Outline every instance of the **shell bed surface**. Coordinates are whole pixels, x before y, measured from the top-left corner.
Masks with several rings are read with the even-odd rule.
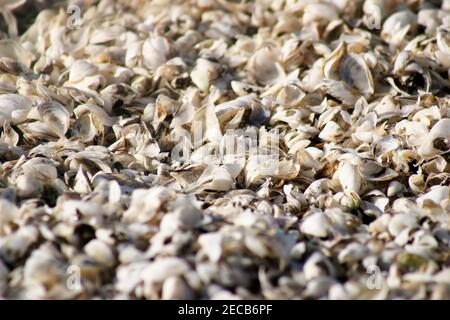
[[[450,1],[409,0],[178,0],[100,0],[57,1],[0,0],[0,299],[450,299]],[[227,148],[229,141],[244,148]]]

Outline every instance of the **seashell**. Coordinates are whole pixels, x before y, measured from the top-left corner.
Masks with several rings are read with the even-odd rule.
[[[432,203],[439,205],[444,206],[445,201],[448,201],[450,196],[450,188],[447,186],[434,186],[430,188],[430,191],[423,195],[417,198],[417,204],[422,207],[423,207],[427,204]]]
[[[130,206],[127,211],[124,212],[123,219],[126,221],[144,221],[150,221],[157,213],[158,208],[163,205],[166,201],[170,199],[170,194],[164,187],[158,187],[153,189],[148,190],[140,189],[134,190],[131,196],[131,202]],[[152,199],[152,202],[148,201],[147,199]]]
[[[22,122],[26,119],[28,112],[32,106],[30,100],[26,97],[21,95],[13,94],[4,94],[0,96],[0,125],[4,125],[5,122],[11,122],[14,124]]]
[[[318,298],[324,295],[330,290],[331,286],[335,284],[335,280],[330,277],[318,277],[320,278],[315,278],[308,282],[307,289],[306,287],[305,294],[306,296]]]
[[[365,0],[363,6],[364,18],[363,20],[366,26],[370,29],[377,28],[379,29],[381,26],[381,22],[385,16],[387,7],[384,0]]]
[[[143,62],[144,66],[150,69],[154,70],[163,64],[167,61],[170,55],[171,51],[170,43],[163,37],[159,36],[153,36],[143,42],[142,48],[142,52]]]
[[[387,231],[388,226],[391,219],[391,216],[387,214],[384,214],[380,216],[369,225],[369,230],[374,233],[382,233],[386,231]]]
[[[112,267],[115,263],[115,258],[112,249],[105,243],[96,239],[94,239],[85,245],[84,249],[87,255],[91,258],[96,262],[107,267]]]
[[[324,214],[320,212],[317,212],[305,217],[300,227],[300,231],[305,234],[312,236],[321,238],[326,237],[329,233],[331,229],[331,220]]]
[[[219,167],[212,171],[212,181],[205,185],[205,188],[210,190],[223,191],[227,191],[231,189],[233,185],[233,179],[231,175],[225,167]]]
[[[450,59],[448,58],[448,54],[450,51],[450,41],[449,32],[446,27],[441,27],[439,28],[438,28],[436,33],[437,37],[437,42],[436,42],[438,49],[435,53],[436,59],[438,62],[447,67],[450,65]]]
[[[392,181],[389,185],[387,190],[387,194],[385,194],[389,197],[392,197],[404,191],[406,191],[405,187],[400,182],[396,181]]]
[[[350,86],[358,90],[363,93],[366,98],[370,96],[374,93],[374,83],[371,72],[366,62],[360,55],[349,53],[343,59],[341,63],[340,72],[340,76],[343,81]]]
[[[175,203],[176,203],[178,207],[175,211],[174,214],[182,228],[192,228],[196,227],[201,223],[202,219],[202,215],[201,211],[192,204],[191,201],[186,198],[177,199]]]
[[[178,277],[171,277],[165,280],[162,288],[162,292],[161,299],[166,300],[188,300],[193,299],[194,295],[190,289],[183,280]]]
[[[363,161],[358,167],[359,172],[361,176],[370,181],[384,181],[393,179],[398,176],[398,173],[391,169],[382,167],[381,165],[374,161]]]
[[[219,76],[219,65],[206,59],[199,59],[196,64],[190,75],[192,81],[198,88],[204,92],[208,92],[211,82]]]
[[[65,270],[64,265],[55,248],[49,244],[43,244],[38,249],[33,252],[26,262],[23,271],[23,281],[26,288],[28,288],[27,297],[35,299],[51,298],[52,295],[59,296],[64,296],[65,298],[69,298],[75,294],[67,289],[65,279]]]
[[[422,172],[418,172],[418,174],[412,175],[409,177],[408,182],[409,186],[414,192],[419,193],[424,192],[426,188],[426,184],[424,180],[424,176]]]
[[[247,67],[249,75],[249,82],[265,86],[266,85],[271,85],[285,76],[284,71],[281,66],[277,61],[277,57],[273,51],[268,48],[261,48],[254,53],[247,63]]]
[[[38,197],[43,191],[43,187],[41,183],[36,179],[32,176],[24,175],[22,175],[18,177],[16,181],[17,193],[18,196],[24,198],[29,198]]]
[[[90,114],[94,115],[98,122],[99,122],[104,126],[113,126],[115,123],[115,119],[109,116],[106,111],[102,108],[96,105],[90,104],[81,104],[76,108],[74,109],[74,113],[77,118],[81,118],[82,116],[86,114]]]
[[[55,134],[56,136],[61,138],[65,136],[70,124],[70,115],[66,108],[57,102],[46,102],[41,104],[36,108],[42,121],[48,126],[49,130]]]
[[[448,249],[450,245],[449,134],[450,1],[329,0],[325,1],[152,1],[86,1],[80,25],[54,9],[50,1],[9,0],[0,4],[3,32],[0,36],[0,225],[0,297],[7,299],[448,299]],[[28,23],[23,10],[39,14]]]
[[[84,142],[89,142],[93,141],[96,137],[100,136],[102,131],[101,132],[101,127],[99,131],[98,124],[96,127],[96,122],[91,114],[85,114],[77,119],[74,123],[72,127],[72,137],[80,139]]]
[[[433,35],[436,31],[439,26],[438,20],[439,21],[438,15],[439,17],[439,10],[435,9],[423,9],[418,12],[417,20],[417,24],[425,26],[425,33],[428,35]]]
[[[27,67],[30,67],[32,62],[35,58],[32,52],[26,50],[21,44],[14,40],[10,39],[2,39],[0,42],[0,57],[5,57],[21,63],[22,64]]]
[[[340,141],[343,137],[345,133],[337,123],[333,121],[329,121],[322,130],[319,135],[319,138],[329,142],[336,141]]]
[[[442,152],[434,146],[439,145],[439,143],[435,140],[439,139],[443,139],[441,148],[444,150],[448,150],[448,146],[450,139],[450,131],[449,127],[450,123],[450,119],[441,119],[432,127],[429,133],[426,138],[425,142],[420,146],[418,151],[420,155],[424,156],[428,156],[434,154]]]
[[[350,205],[358,207],[360,203],[360,198],[358,193],[360,192],[361,188],[361,177],[358,171],[356,166],[346,161],[340,163],[337,172],[337,177],[342,188],[345,194],[349,196],[351,200]]]
[[[5,266],[3,262],[0,262],[0,295],[4,295],[8,286],[8,279],[9,271],[7,267]]]
[[[289,107],[296,107],[301,103],[303,99],[306,95],[301,89],[293,85],[288,85],[281,89],[277,96],[277,103]]]
[[[412,12],[408,10],[404,10],[395,13],[388,17],[383,24],[381,34],[382,38],[386,40],[392,46],[398,46],[404,39],[408,32],[416,28],[417,20],[417,16]]]
[[[397,214],[392,217],[389,222],[388,227],[389,233],[394,236],[398,236],[403,229],[410,229],[414,228],[417,224],[416,216],[415,218],[412,214],[408,214],[406,213],[404,214]]]
[[[19,136],[15,130],[11,128],[10,124],[7,122],[4,123],[2,135],[0,136],[0,140],[1,142],[11,146],[17,146],[17,145],[19,141]]]
[[[179,258],[173,257],[167,257],[165,258],[160,258],[153,262],[148,264],[142,272],[141,276],[145,284],[149,284],[162,282],[171,277],[180,276],[186,273],[189,269],[189,267],[185,261]]]
[[[98,73],[98,68],[84,60],[77,60],[71,65],[69,75],[69,81],[74,83],[79,82],[83,80],[88,77],[93,76]]]
[[[367,255],[369,251],[364,245],[357,243],[351,243],[344,249],[340,252],[338,258],[340,262],[354,263],[357,261],[362,259],[367,256]]]
[[[58,178],[57,174],[57,170],[53,161],[46,158],[40,157],[36,157],[29,160],[23,164],[22,169],[25,175],[34,178],[43,183],[49,183]]]
[[[0,254],[5,261],[10,264],[14,264],[18,260],[24,257],[32,245],[36,243],[38,239],[39,233],[36,227],[32,226],[24,226],[18,230],[14,233],[0,239]]]
[[[223,251],[222,247],[223,237],[220,233],[206,233],[208,234],[203,234],[199,237],[198,241],[202,248],[202,250],[208,257],[212,262],[218,262],[221,256]]]
[[[303,267],[304,276],[306,280],[310,280],[316,278],[322,277],[328,275],[333,275],[335,272],[334,268],[329,260],[322,254],[318,252],[315,252],[307,259]]]

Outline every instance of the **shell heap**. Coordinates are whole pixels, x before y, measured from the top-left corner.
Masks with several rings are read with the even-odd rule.
[[[70,1],[42,8],[27,29],[20,33],[18,12],[31,1],[1,1],[0,67],[0,298],[72,299],[100,298],[132,299],[450,299],[450,89],[450,1],[390,0],[274,0],[247,1],[207,0],[151,1],[100,0]],[[269,137],[264,147],[277,152],[277,169],[268,172],[252,152],[253,144],[235,161],[212,161],[202,155],[212,152],[219,157],[226,137],[244,141],[243,131]],[[68,24],[74,18],[65,11],[70,4],[81,7],[81,23],[75,29]],[[187,158],[176,158],[171,151],[180,146],[191,153]]]

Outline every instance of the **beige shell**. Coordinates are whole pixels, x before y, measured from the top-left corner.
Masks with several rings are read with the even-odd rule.
[[[450,1],[405,1],[395,0],[233,1],[223,0],[167,1],[116,0],[52,1],[0,0],[0,299],[240,299],[244,300],[363,299],[450,299],[448,262],[450,197],[449,134]]]
[[[46,124],[51,132],[55,135],[60,138],[64,137],[69,127],[70,123],[70,114],[66,108],[62,105],[57,102],[53,101],[54,102],[45,102],[36,107],[42,122]]]
[[[281,79],[284,75],[284,71],[281,66],[277,61],[277,57],[271,49],[267,48],[261,48],[255,52],[249,60],[247,66],[248,71],[249,75],[249,80],[256,84],[265,85],[270,85]]]
[[[193,82],[200,90],[204,91],[208,91],[209,87],[210,87],[211,81],[217,78],[219,74],[219,65],[206,59],[199,59],[196,64],[194,68],[190,74],[190,76]]]
[[[329,234],[331,227],[331,221],[325,214],[320,212],[315,212],[305,218],[300,227],[301,232],[311,236],[318,237],[325,237]]]

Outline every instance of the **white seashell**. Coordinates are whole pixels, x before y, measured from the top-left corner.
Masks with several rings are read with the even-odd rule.
[[[32,177],[44,183],[49,183],[58,178],[57,174],[57,170],[53,161],[46,158],[40,157],[36,157],[29,160],[23,164],[22,169],[25,175]]]
[[[30,51],[25,49],[22,44],[17,41],[10,39],[2,39],[0,42],[0,57],[6,57],[19,62],[26,66],[26,67],[30,67],[32,62],[36,58],[34,54]]]
[[[63,11],[54,10],[52,1],[0,0],[0,109],[0,239],[0,299],[448,299],[448,265],[450,194],[449,184],[450,116],[450,0],[436,1],[341,0],[305,1],[238,1],[218,0],[178,1],[72,0],[67,3],[85,3],[81,24],[72,29]],[[27,10],[38,13],[30,25],[22,20]]]
[[[335,142],[340,141],[343,137],[345,133],[338,124],[333,121],[329,121],[322,130],[319,135],[319,138],[328,142]]]
[[[179,226],[182,228],[192,228],[196,227],[201,223],[203,216],[201,211],[193,205],[191,201],[187,197],[178,198],[175,202],[176,210],[175,208],[174,214],[178,221]]]
[[[443,143],[446,147],[443,148],[447,151],[450,144],[450,119],[446,118],[447,119],[442,119],[437,122],[432,128],[427,136],[426,135],[425,141],[420,147],[418,151],[420,155],[427,156],[441,153],[442,151],[435,149],[434,144],[435,140],[439,138],[444,140]]]
[[[408,182],[410,189],[416,193],[420,193],[425,191],[426,187],[426,183],[424,179],[424,176],[422,172],[418,172],[417,174],[413,175],[412,175],[408,178]]]
[[[358,167],[361,176],[370,181],[384,181],[393,179],[398,176],[398,173],[391,169],[382,167],[380,164],[374,161],[369,161],[365,160]]]
[[[37,249],[33,251],[31,255],[26,262],[23,271],[23,282],[26,288],[28,288],[28,298],[38,299],[49,298],[46,294],[49,294],[45,288],[52,288],[53,292],[62,297],[69,298],[78,292],[71,292],[66,288],[65,274],[66,276],[64,265],[55,248],[47,243],[42,245]]]
[[[315,252],[307,259],[303,267],[304,276],[307,281],[312,280],[312,279],[328,275],[334,275],[334,268],[329,260],[322,254],[318,252]]]
[[[328,293],[330,300],[348,300],[351,298],[350,297],[345,288],[346,287],[340,284],[335,284],[331,286]]]
[[[388,197],[392,197],[404,191],[406,191],[405,187],[400,182],[396,181],[392,181],[389,185],[387,191],[387,195]]]
[[[317,277],[319,278],[315,278],[308,282],[305,292],[305,295],[310,297],[319,298],[327,294],[330,289],[336,282],[333,278],[329,277]]]
[[[366,62],[360,55],[349,53],[343,58],[342,63],[340,69],[340,76],[342,80],[350,86],[357,89],[363,93],[366,98],[374,93],[374,83],[371,72]]]
[[[435,186],[431,187],[430,191],[423,195],[417,198],[417,204],[422,207],[425,207],[427,203],[431,202],[438,205],[442,205],[442,207],[444,207],[444,203],[450,199],[450,188],[447,186]]]
[[[0,239],[0,254],[5,261],[12,264],[23,257],[27,253],[31,246],[37,242],[39,236],[39,232],[37,228],[33,226],[23,226],[18,230],[14,233]]]
[[[417,20],[417,16],[412,12],[408,10],[404,10],[395,13],[388,17],[385,21],[382,28],[381,36],[392,45],[396,46],[403,42],[406,35],[410,30],[416,27]]]
[[[171,52],[170,44],[164,37],[158,36],[153,36],[143,42],[142,49],[143,63],[145,67],[153,70],[159,67],[167,61]]]
[[[196,64],[194,68],[190,74],[192,81],[198,88],[204,92],[208,92],[211,82],[218,77],[219,73],[219,65],[210,61],[206,59],[199,59]]]
[[[204,187],[210,190],[223,191],[227,191],[231,189],[233,185],[233,180],[231,175],[227,169],[226,167],[221,166],[212,171],[212,181]]]
[[[342,188],[345,194],[349,196],[352,200],[352,206],[359,206],[360,200],[359,193],[361,189],[361,177],[358,171],[356,166],[349,162],[345,161],[340,163],[337,172],[337,177]]]
[[[107,126],[112,126],[116,123],[115,122],[114,118],[110,117],[104,109],[96,105],[90,104],[81,104],[76,108],[74,109],[74,113],[77,118],[81,118],[84,114],[89,113],[94,115],[102,124],[102,125]]]
[[[98,68],[95,66],[83,60],[77,60],[71,65],[69,75],[69,81],[74,83],[79,82],[80,82],[86,78],[94,75],[98,72]]]
[[[423,9],[418,12],[417,21],[418,24],[425,26],[425,33],[428,35],[433,35],[436,31],[439,26],[439,17],[438,19],[439,14],[439,10],[435,9]]]
[[[0,125],[3,126],[6,121],[10,121],[15,124],[19,123],[25,120],[30,109],[32,105],[31,101],[26,97],[21,95],[13,94],[4,94],[0,96]]]
[[[368,255],[369,249],[367,248],[363,245],[355,242],[350,244],[344,249],[339,253],[338,258],[340,262],[354,263],[362,259]]]
[[[306,26],[314,22],[328,22],[333,20],[338,19],[338,15],[335,6],[324,3],[310,3],[305,6],[304,11],[303,18],[303,22]]]
[[[331,220],[324,214],[320,212],[316,212],[304,218],[300,226],[300,231],[305,234],[316,237],[326,237],[329,233],[331,229]]]
[[[222,246],[223,238],[222,234],[218,233],[206,233],[208,234],[203,234],[199,237],[198,241],[202,248],[202,252],[208,256],[211,261],[217,263],[219,260],[221,256],[223,251]]]
[[[414,228],[417,224],[417,220],[415,216],[411,214],[403,213],[405,214],[397,214],[392,217],[389,222],[388,227],[389,233],[394,236],[398,236],[404,229],[410,229]]]
[[[255,52],[248,62],[247,67],[249,73],[250,81],[257,84],[264,85],[269,85],[273,84],[285,76],[284,71],[281,66],[277,61],[277,57],[274,52],[267,48],[262,48]]]
[[[174,257],[168,257],[164,258],[160,258],[155,261],[148,264],[146,268],[142,272],[142,278],[145,283],[149,284],[162,282],[171,277],[176,276],[181,276],[186,273],[189,269],[188,264],[182,259]]]
[[[142,272],[147,266],[147,262],[135,262],[133,263],[120,265],[117,269],[117,283],[115,284],[115,288],[120,291],[130,294],[134,292],[136,288],[142,280],[141,276]]]

